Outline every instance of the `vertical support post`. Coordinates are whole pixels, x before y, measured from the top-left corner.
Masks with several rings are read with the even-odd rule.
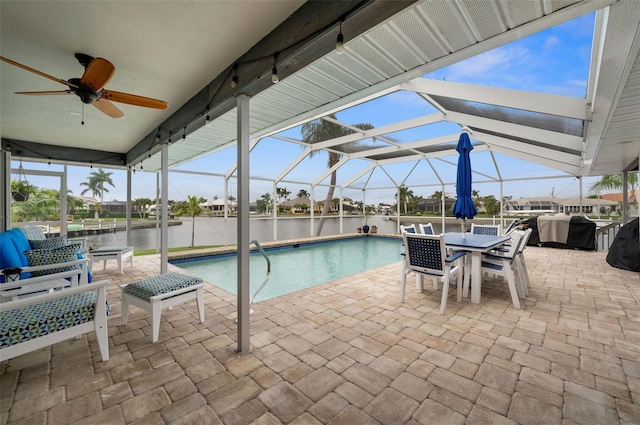
[[[578,215],[582,216],[586,215],[584,214],[583,201],[583,181],[582,176],[578,176],[579,182],[579,211]]]
[[[67,183],[67,165],[64,165],[62,175],[60,181],[60,217],[61,221],[60,230],[60,235],[67,235],[68,233],[67,219],[68,213]]]
[[[127,246],[132,246],[132,217],[131,213],[132,197],[132,172],[130,166],[127,169],[127,194],[126,203],[127,201],[126,208],[126,234]]]
[[[363,205],[363,212],[364,224],[367,224],[368,226],[367,218],[367,214],[366,195],[366,189],[362,189],[363,193],[362,199]]]
[[[446,205],[446,201],[445,186],[443,182],[442,186],[441,197],[441,216],[442,232],[440,233],[445,233],[446,231],[445,211]]]
[[[167,273],[168,269],[168,217],[168,150],[169,144],[164,142],[161,146],[161,199],[160,203],[161,207],[161,211],[160,215],[161,219],[161,274]]]
[[[0,150],[0,159],[2,163],[2,171],[0,174],[0,186],[3,189],[0,198],[0,215],[1,219],[0,226],[0,231],[5,231],[11,229],[11,203],[12,199],[11,190],[11,152],[6,150]]]
[[[161,243],[160,222],[160,205],[161,201],[160,194],[160,173],[156,171],[156,196],[155,200],[156,208],[155,214],[156,226],[156,253],[160,252]]]
[[[341,186],[339,192],[340,193],[339,198],[339,234],[343,234],[343,220],[344,216],[343,201],[343,189]]]
[[[273,239],[274,241],[278,240],[278,200],[277,187],[277,183],[274,179],[273,186],[273,190],[272,194],[273,198],[273,212],[272,210],[273,218]]]
[[[249,207],[249,128],[249,99],[247,95],[242,94],[237,97],[237,161],[238,167],[237,171],[238,187],[237,244],[237,281],[238,333],[237,337],[238,343],[238,352],[247,352],[250,348],[250,298],[249,275],[250,256]]]
[[[224,194],[225,198],[224,207],[223,217],[224,221],[224,236],[225,246],[228,245],[228,229],[227,231],[228,218],[227,199],[229,195],[228,194],[228,184],[229,182],[227,177],[225,175],[224,180]]]
[[[400,189],[398,185],[396,195],[396,203],[397,229],[397,233],[400,234],[400,208]]]
[[[629,208],[628,185],[628,171],[623,171],[623,182],[622,186],[623,198],[623,225],[628,223],[629,219]]]
[[[500,228],[502,232],[504,232],[506,225],[505,227],[504,218],[504,203],[503,186],[503,182],[501,178],[500,183]]]
[[[310,184],[310,237],[313,237],[315,234],[315,203],[314,186]]]

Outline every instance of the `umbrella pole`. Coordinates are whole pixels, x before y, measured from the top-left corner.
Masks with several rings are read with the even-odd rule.
[[[466,218],[463,218],[462,225],[461,223],[462,234],[462,238],[465,239],[466,237]]]

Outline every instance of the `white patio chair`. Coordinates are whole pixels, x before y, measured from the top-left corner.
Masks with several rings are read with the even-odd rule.
[[[500,226],[498,225],[481,225],[473,223],[471,225],[471,233],[474,234],[481,234],[492,235],[496,236],[500,234]]]
[[[419,276],[425,275],[443,279],[442,296],[440,306],[440,314],[445,314],[450,280],[451,273],[457,273],[457,301],[462,302],[462,277],[460,273],[462,269],[461,262],[465,255],[464,251],[459,251],[448,257],[446,255],[446,249],[444,239],[444,235],[430,235],[412,234],[404,233],[403,236],[406,252],[400,290],[400,301],[404,302],[406,275],[410,273],[415,273]]]
[[[483,254],[481,265],[481,272],[501,276],[506,278],[513,304],[516,309],[521,309],[519,300],[520,292],[516,283],[515,273],[513,267],[517,257],[521,239],[524,233],[520,231],[514,231],[512,235],[511,243],[508,252],[502,253],[496,252]]]
[[[515,260],[516,268],[516,282],[518,291],[521,298],[528,296],[528,288],[530,284],[528,272],[524,258],[523,252],[534,229],[528,229],[524,231],[513,228],[510,231],[508,235],[511,236],[515,231],[522,235],[517,251]],[[503,255],[509,252],[512,243],[511,241],[491,252],[499,255]]]
[[[413,233],[413,234],[417,233],[417,230],[415,224],[410,224],[412,225],[402,225],[400,226],[401,234],[408,233]]]
[[[533,229],[530,228],[524,231],[518,248],[516,257],[517,275],[518,281],[519,283],[518,288],[521,289],[521,295],[524,299],[524,297],[528,296],[528,289],[530,285],[530,281],[523,253],[527,245],[529,239],[532,233]]]
[[[420,231],[422,234],[433,235],[435,234],[431,223],[424,224],[420,223],[418,226]]]
[[[415,224],[410,224],[412,225],[401,225],[400,228],[401,234],[407,233],[418,234]],[[416,288],[421,291],[422,285],[421,279],[417,277],[416,280]],[[401,278],[403,278],[404,274],[404,264],[401,269]],[[434,285],[437,290],[437,281],[436,282],[435,280]],[[400,254],[404,257],[405,253],[404,252]],[[403,245],[404,247],[404,242]]]

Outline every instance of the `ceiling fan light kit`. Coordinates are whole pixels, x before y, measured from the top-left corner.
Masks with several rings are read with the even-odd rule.
[[[89,55],[76,52],[75,57],[85,70],[81,78],[72,78],[67,81],[52,76],[7,58],[0,56],[0,60],[41,76],[68,86],[69,90],[47,91],[15,92],[16,94],[29,95],[53,95],[76,94],[84,104],[91,104],[109,117],[118,118],[124,115],[122,111],[111,102],[116,102],[156,109],[168,109],[168,104],[164,101],[132,94],[103,89],[115,74],[115,65],[103,58],[95,58]]]

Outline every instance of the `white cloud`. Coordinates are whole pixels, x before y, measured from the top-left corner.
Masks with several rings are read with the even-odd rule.
[[[553,48],[554,47],[560,43],[560,39],[556,36],[550,36],[545,39],[544,46],[545,49]]]

